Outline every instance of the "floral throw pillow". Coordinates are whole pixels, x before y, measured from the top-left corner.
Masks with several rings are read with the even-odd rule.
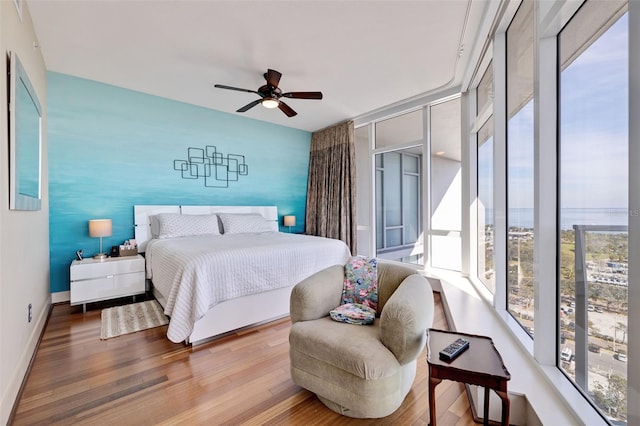
[[[353,303],[360,304],[369,307],[377,312],[378,301],[377,280],[377,259],[363,256],[354,256],[349,259],[345,266],[345,277],[343,285],[342,304]]]

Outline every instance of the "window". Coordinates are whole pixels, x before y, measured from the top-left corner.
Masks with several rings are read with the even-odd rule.
[[[493,186],[494,182],[493,175],[493,157],[494,153],[493,144],[493,118],[491,114],[478,131],[477,136],[477,214],[478,221],[477,228],[478,235],[477,240],[478,244],[477,255],[477,273],[479,278],[490,291],[491,293],[495,293],[494,246],[493,199]],[[477,87],[477,107],[478,117],[485,116],[484,112],[491,109],[493,100],[493,70],[491,62]]]
[[[629,165],[628,104],[629,85],[628,64],[628,15],[625,11],[625,2],[586,2],[559,35],[559,116],[559,247],[560,267],[559,276],[561,353],[574,353],[569,357],[560,356],[559,366],[609,419],[625,422],[627,405],[627,377],[628,213]]]
[[[507,228],[508,233],[507,250],[507,264],[508,310],[533,338],[534,302],[534,205],[534,121],[533,110],[534,72],[534,13],[534,0],[523,0],[506,33],[507,91]]]
[[[493,120],[491,117],[478,131],[478,202],[477,206],[478,214],[478,277],[493,294],[495,291],[494,246],[493,201]]]

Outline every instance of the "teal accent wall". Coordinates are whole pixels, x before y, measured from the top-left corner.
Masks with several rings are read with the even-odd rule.
[[[309,154],[311,133],[217,111],[50,71],[47,76],[48,100],[48,117],[51,292],[69,291],[69,266],[77,250],[82,249],[87,257],[99,252],[99,240],[88,236],[88,219],[110,217],[113,221],[113,236],[103,238],[105,250],[134,236],[133,209],[134,204],[207,205],[274,205],[278,207],[282,228],[282,216],[292,214],[297,218],[295,232],[304,230]],[[203,148],[212,144],[223,154],[240,154],[246,157],[249,173],[225,188],[205,188],[203,179],[187,180],[172,168],[174,160],[187,158],[187,147]]]

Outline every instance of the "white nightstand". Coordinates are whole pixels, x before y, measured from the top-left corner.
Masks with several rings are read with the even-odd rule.
[[[73,261],[70,267],[70,305],[83,304],[83,312],[86,312],[86,303],[145,293],[145,259],[140,255],[135,256],[113,257],[101,261],[91,258]]]

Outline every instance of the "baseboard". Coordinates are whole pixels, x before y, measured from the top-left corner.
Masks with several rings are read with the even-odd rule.
[[[11,377],[5,393],[2,398],[2,410],[0,424],[11,424],[17,408],[17,403],[22,393],[25,382],[34,360],[51,312],[52,307],[51,303],[44,306],[37,319],[35,326],[30,336],[27,344],[18,364],[15,369],[12,377]]]
[[[61,291],[63,292],[59,292],[51,293],[51,303],[54,304],[66,302],[70,302],[70,291]]]

